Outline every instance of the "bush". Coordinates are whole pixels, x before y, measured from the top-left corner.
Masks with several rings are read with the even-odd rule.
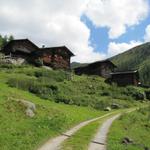
[[[34,61],[36,62],[34,62],[37,67],[39,67],[43,66],[43,60],[39,58]]]
[[[61,82],[65,80],[66,78],[67,80],[66,76],[67,77],[65,72],[60,70],[58,71],[53,71],[44,69],[41,69],[36,71],[35,72],[34,74],[37,78],[42,77],[52,78],[50,79],[58,82]]]
[[[134,87],[130,86],[129,86],[125,88],[122,88],[122,94],[129,96],[136,100],[144,100],[145,99],[145,95],[144,92],[142,92],[138,89]]]
[[[55,100],[55,102],[59,103],[70,104],[74,104],[74,103],[69,96],[63,95],[62,93],[60,94],[59,94]]]
[[[107,107],[110,106],[111,102],[106,99],[101,99],[103,100],[96,100],[93,107],[96,109],[101,110],[105,110],[103,109]]]
[[[147,99],[150,100],[150,90],[146,90],[145,93]]]
[[[16,77],[17,78],[13,77],[15,78],[11,78],[8,80],[8,84],[12,87],[14,87],[24,90],[29,90],[29,88],[35,84],[37,84],[35,82],[37,81],[34,79],[24,78],[26,77],[22,78]]]
[[[18,89],[26,90],[35,94],[36,94],[41,97],[47,99],[51,98],[53,95],[57,94],[58,90],[58,87],[56,85],[52,85],[47,83],[45,84],[38,82],[38,80],[29,78],[12,78],[8,80],[8,84],[13,87],[20,88]]]

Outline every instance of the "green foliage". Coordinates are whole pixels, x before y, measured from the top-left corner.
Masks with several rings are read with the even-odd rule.
[[[147,84],[145,85],[150,85],[150,56],[149,59],[144,61],[141,65],[140,68],[140,74],[141,82]]]
[[[5,35],[5,36],[0,35],[0,49],[4,47],[2,46],[4,46],[10,41],[14,39],[15,38],[11,35],[9,36]]]
[[[72,70],[73,69],[78,67],[82,67],[88,65],[88,63],[84,63],[72,62],[71,65]]]
[[[45,82],[41,82],[41,79],[38,83],[38,80],[33,78],[25,77],[22,78],[18,77],[14,77],[16,78],[11,78],[8,80],[8,84],[12,87],[16,87],[20,89],[29,91],[30,92],[38,95],[42,98],[49,99],[53,96],[52,95],[57,93],[58,89],[59,88],[55,85],[48,84]]]
[[[144,44],[139,46],[132,49],[128,51],[113,57],[110,59],[116,64],[118,68],[118,70],[131,70],[138,69],[140,74],[140,79],[142,83],[142,84],[150,86],[150,49],[150,43],[146,43]]]
[[[37,67],[39,67],[43,66],[43,60],[39,58],[34,61],[36,62],[34,62]]]
[[[70,137],[72,138],[70,138],[64,142],[61,148],[61,150],[84,150],[88,149],[89,144],[91,141],[89,140],[92,140],[92,136],[96,133],[97,130],[100,125],[100,121],[95,121],[97,122],[93,122],[82,128],[78,131],[76,132],[78,133],[74,133],[76,134]]]
[[[114,122],[114,123],[109,133],[108,140],[108,149],[115,150],[122,150],[126,149],[131,150],[141,150],[145,148],[146,147],[150,147],[149,138],[150,140],[150,107],[146,107],[148,108],[141,108],[135,112],[133,112],[129,114],[124,114],[118,121]],[[133,140],[134,142],[134,144],[127,144],[127,145],[122,143],[123,138],[124,138],[127,137]]]
[[[83,76],[79,76],[73,75],[72,80],[68,80],[65,72],[60,70],[60,71],[47,70],[43,68],[38,68],[30,66],[11,66],[7,67],[0,68],[0,132],[0,141],[1,149],[6,150],[12,149],[10,150],[22,149],[37,149],[36,147],[46,140],[62,133],[67,129],[82,121],[104,114],[104,111],[96,111],[96,109],[100,110],[107,106],[111,106],[112,103],[116,103],[123,107],[129,107],[140,103],[138,103],[131,99],[127,100],[113,98],[114,93],[116,98],[125,88],[119,88],[114,85],[110,85],[106,84],[102,78],[95,76],[91,77]],[[36,107],[35,117],[29,119],[25,114],[25,108],[20,105],[16,100],[26,100],[35,103]],[[108,95],[102,94],[110,91]],[[133,98],[127,95],[126,98]],[[123,94],[122,98],[126,95]],[[88,107],[81,107],[86,106]]]
[[[74,75],[72,79],[73,80],[68,81],[67,78],[66,72],[59,70],[60,71],[47,70],[43,68],[27,67],[23,67],[25,68],[14,68],[13,71],[13,77],[11,74],[7,82],[9,86],[18,88],[35,94],[40,97],[45,99],[52,100],[57,103],[62,103],[72,105],[91,107],[100,110],[102,110],[108,106],[112,107],[111,106],[111,104],[115,102],[114,101],[122,107],[129,107],[133,104],[133,99],[138,99],[136,100],[143,99],[144,98],[139,96],[141,92],[137,89],[133,87],[128,87],[124,88],[122,87],[118,87],[114,84],[112,85],[106,84],[102,78],[95,76],[90,77],[86,76],[78,76]],[[19,77],[18,75],[19,72]]]
[[[47,139],[52,138],[67,130],[69,128],[82,121],[96,117],[105,113],[103,112],[97,111],[93,109],[80,107],[72,106],[62,104],[58,104],[49,101],[45,101],[34,95],[28,92],[23,91],[15,88],[8,87],[5,83],[8,77],[6,73],[4,75],[1,71],[0,74],[0,111],[0,143],[1,147],[0,149],[5,150],[30,150],[37,149],[40,144],[44,143]],[[36,106],[36,110],[34,118],[30,118],[25,115],[25,107],[20,104],[17,100],[25,100],[33,102]],[[13,76],[13,74],[10,75]]]

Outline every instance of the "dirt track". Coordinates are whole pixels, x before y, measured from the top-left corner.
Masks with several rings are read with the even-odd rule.
[[[95,137],[92,141],[89,146],[89,149],[87,150],[106,150],[106,145],[107,135],[110,127],[114,120],[115,120],[122,114],[118,114],[106,120],[102,125],[98,131]]]
[[[60,148],[61,143],[72,135],[81,128],[90,123],[99,119],[103,118],[112,114],[114,113],[109,113],[104,115],[100,117],[99,117],[86,121],[83,122],[77,125],[69,130],[63,134],[53,139],[51,139],[48,141],[37,150],[59,150]]]

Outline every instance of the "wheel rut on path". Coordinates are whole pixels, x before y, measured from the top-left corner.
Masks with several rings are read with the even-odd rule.
[[[85,126],[90,123],[100,119],[108,116],[114,113],[112,112],[113,113],[109,113],[99,117],[86,121],[82,122],[69,130],[61,135],[52,139],[49,140],[43,145],[39,148],[37,149],[40,150],[60,150],[60,146],[62,143],[63,142],[71,136],[81,128]]]
[[[111,126],[114,120],[115,120],[122,114],[120,113],[110,118],[105,121],[104,122],[98,131],[94,138],[91,142],[89,146],[88,150],[106,150],[106,145],[107,135],[109,131],[109,129]]]

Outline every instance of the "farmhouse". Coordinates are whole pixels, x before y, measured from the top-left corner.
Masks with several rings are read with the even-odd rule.
[[[75,73],[75,74],[80,75],[84,74],[91,75],[97,75],[101,76],[105,78],[109,78],[110,77],[110,73],[113,72],[114,72],[115,68],[117,68],[111,61],[107,59],[108,60],[99,61],[89,64],[88,65],[83,67],[79,67],[74,69]]]
[[[33,55],[35,59],[39,59],[42,60],[43,64],[47,66],[49,66],[55,69],[70,69],[70,58],[75,55],[65,46],[60,46],[62,47],[56,47],[42,48],[37,51],[35,51],[34,50]]]
[[[33,51],[37,51],[39,48],[33,43],[29,40],[27,39],[20,39],[18,40],[14,40],[10,41],[7,45],[6,44],[2,50],[3,53],[8,56],[8,55],[12,57],[13,58],[22,58],[28,60],[30,59],[31,54]]]
[[[37,63],[37,61],[39,61],[44,65],[49,66],[55,69],[63,69],[67,70],[70,69],[70,58],[75,55],[65,46],[58,47],[40,48],[34,44],[34,43],[27,39],[21,39],[17,40],[13,40],[8,43],[2,50],[3,53],[11,58],[16,60],[21,59],[22,59],[27,62],[36,65]]]
[[[111,73],[111,82],[117,83],[117,85],[122,86],[131,85],[138,86],[140,82],[139,81],[139,74],[137,70],[133,71],[131,71],[117,72]]]

